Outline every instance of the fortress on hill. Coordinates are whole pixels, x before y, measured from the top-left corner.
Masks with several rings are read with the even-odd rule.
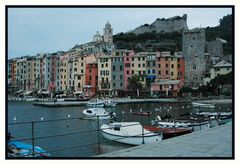
[[[159,18],[151,24],[150,25],[148,24],[140,25],[142,26],[138,27],[132,31],[130,31],[136,34],[140,34],[142,33],[156,31],[158,33],[160,32],[165,33],[169,33],[177,31],[180,32],[184,29],[188,29],[187,22],[187,14],[185,14],[181,17],[179,16],[175,16],[167,19],[163,18],[159,19]]]

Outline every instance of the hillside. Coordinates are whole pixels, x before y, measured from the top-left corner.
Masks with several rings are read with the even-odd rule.
[[[168,33],[158,32],[154,29],[153,31],[140,34],[136,34],[132,32],[128,33],[120,33],[113,36],[113,40],[116,45],[117,49],[132,49],[136,51],[136,52],[145,51],[169,51],[173,52],[177,51],[181,51],[182,47],[182,33],[180,32],[174,32]],[[232,54],[232,15],[228,15],[223,17],[223,18],[219,20],[219,25],[215,27],[208,27],[205,29],[206,35],[206,40],[208,41],[215,40],[217,36],[218,37],[223,39],[227,41],[227,44],[224,44],[224,54]]]

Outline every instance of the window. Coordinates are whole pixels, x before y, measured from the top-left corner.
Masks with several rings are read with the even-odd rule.
[[[138,57],[138,61],[140,61],[140,57]]]
[[[174,64],[171,64],[171,68],[174,68]]]
[[[115,75],[113,75],[113,80],[115,80]]]
[[[148,74],[150,74],[150,70],[148,70]]]
[[[141,73],[141,71],[138,71],[139,76]]]
[[[113,83],[113,87],[117,86],[115,85],[117,84]]]
[[[174,76],[174,72],[171,72],[171,76]]]
[[[161,64],[158,64],[158,67],[161,68]]]
[[[129,58],[127,56],[126,61],[129,61]]]
[[[145,59],[145,57],[142,57],[143,62]]]
[[[81,78],[80,74],[79,76],[78,74],[78,80],[82,79]]]
[[[120,74],[120,80],[124,79],[123,78],[122,74],[121,76]]]
[[[150,66],[150,62],[147,62],[147,66]]]
[[[79,82],[78,84],[78,88],[80,88],[81,84]]]
[[[165,68],[168,68],[168,64],[164,65],[167,67]]]
[[[142,67],[145,67],[145,64],[143,62]]]
[[[134,70],[132,70],[132,74],[134,74]]]
[[[127,69],[126,74],[129,75],[129,70],[128,71]]]
[[[81,69],[81,73],[83,73],[83,69]]]
[[[168,70],[166,70],[166,75],[168,75]]]
[[[161,71],[158,71],[158,74],[161,75]]]
[[[113,65],[113,71],[115,71],[115,65]]]
[[[123,83],[120,83],[121,88],[123,85]]]
[[[120,69],[121,72],[123,70],[123,66],[121,64]]]
[[[134,57],[132,57],[132,61],[134,61]]]
[[[92,79],[91,74],[89,77],[90,82]]]
[[[134,63],[132,63],[132,67],[134,67]]]
[[[155,69],[152,69],[152,73],[155,74]]]
[[[194,65],[193,68],[193,70],[196,70],[196,65]]]
[[[126,63],[125,66],[126,67],[130,67],[130,63]]]
[[[101,64],[102,69],[104,66],[104,64]]]
[[[74,71],[77,71],[77,68],[74,68]]]
[[[181,67],[179,63],[178,66],[179,69]]]
[[[106,63],[105,66],[108,67],[108,63]]]
[[[138,64],[138,67],[141,67],[141,64]]]

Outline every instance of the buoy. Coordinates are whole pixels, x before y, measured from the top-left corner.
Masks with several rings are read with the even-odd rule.
[[[41,121],[45,120],[43,119],[45,118],[41,117]]]
[[[69,114],[68,117],[69,118],[72,116]]]

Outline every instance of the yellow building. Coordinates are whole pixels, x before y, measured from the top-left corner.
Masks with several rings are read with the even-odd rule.
[[[112,60],[110,55],[103,55],[98,58],[98,87],[99,91],[103,93],[108,95],[111,91],[112,90],[111,83],[111,60]]]
[[[135,75],[139,76],[139,82],[141,82],[144,88],[146,85],[146,57],[147,57],[146,53],[139,53],[135,55],[134,55],[131,60],[131,68],[132,72],[131,74],[132,76]]]
[[[217,76],[220,75],[224,75],[232,71],[232,64],[225,61],[222,61],[218,63],[212,67],[210,71],[211,75],[211,79],[213,79]]]

